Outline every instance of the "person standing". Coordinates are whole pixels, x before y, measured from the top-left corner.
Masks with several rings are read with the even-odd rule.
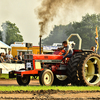
[[[11,63],[12,59],[13,61],[13,56],[12,55],[10,50],[6,56],[6,61],[9,63]]]
[[[0,61],[1,63],[5,63],[4,56],[3,58],[3,53],[1,53],[0,56]]]
[[[17,63],[18,61],[18,56],[16,55],[13,59],[13,63]]]
[[[22,54],[22,52],[20,52],[18,56],[18,59],[20,63],[21,63],[23,59]]]
[[[91,49],[94,53],[95,51],[95,47],[93,46],[92,45]]]

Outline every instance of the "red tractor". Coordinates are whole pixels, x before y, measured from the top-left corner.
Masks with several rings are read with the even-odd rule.
[[[41,55],[31,54],[25,55],[25,69],[22,69],[18,71],[13,71],[9,72],[9,78],[17,78],[17,81],[19,85],[24,85],[24,86],[29,84],[30,80],[30,76],[39,76],[39,81],[41,85],[47,85],[45,86],[56,85],[68,85],[66,84],[70,83],[74,85],[89,86],[100,85],[100,56],[98,54],[94,53],[90,50],[74,50],[73,56],[70,58],[65,59],[64,63],[61,63],[62,61],[63,56],[54,54],[39,54]]]

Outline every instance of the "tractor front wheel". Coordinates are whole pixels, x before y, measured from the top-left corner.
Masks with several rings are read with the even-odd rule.
[[[29,84],[30,80],[30,76],[24,76],[22,77],[17,75],[17,83],[20,85],[25,86]]]
[[[39,81],[41,85],[51,86],[52,85],[54,80],[54,76],[52,71],[48,69],[45,70],[44,69],[41,73],[39,77]]]

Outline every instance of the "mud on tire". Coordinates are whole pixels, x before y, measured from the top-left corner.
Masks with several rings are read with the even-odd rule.
[[[79,76],[80,80],[80,85],[93,86],[98,85],[96,86],[100,85],[100,56],[99,55],[95,53],[93,53],[83,56],[83,58],[82,58],[80,63],[78,67]]]
[[[85,53],[77,53],[75,54],[71,57],[69,62],[68,63],[67,70],[67,74],[68,78],[71,82],[72,85],[79,85],[79,81],[78,70],[78,64],[80,63],[80,59],[83,58],[81,57],[85,55]]]
[[[100,56],[98,54],[92,53],[88,53],[84,52],[86,53],[80,53],[73,55],[73,56],[70,60],[68,64],[68,72],[67,70],[68,78],[72,81],[70,82],[74,85],[89,86],[100,85],[100,74],[99,76],[100,72]]]

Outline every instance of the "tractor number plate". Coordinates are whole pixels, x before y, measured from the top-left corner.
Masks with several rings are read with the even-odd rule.
[[[27,64],[26,62],[26,67],[29,68],[31,68],[31,63],[29,61]]]

